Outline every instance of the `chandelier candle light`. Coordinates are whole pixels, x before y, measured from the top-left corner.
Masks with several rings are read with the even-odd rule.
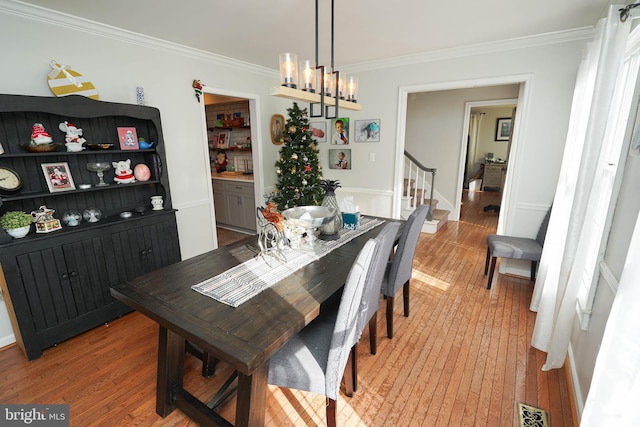
[[[358,79],[354,76],[349,76],[336,70],[334,66],[334,0],[331,0],[331,63],[329,68],[319,64],[318,51],[318,0],[315,0],[315,67],[310,60],[305,60],[298,63],[297,55],[293,53],[281,53],[279,56],[280,82],[279,86],[272,89],[271,95],[310,103],[309,117],[318,118],[324,117],[328,119],[337,118],[339,114],[339,108],[356,111],[360,111],[362,106],[357,103],[358,87]],[[320,105],[319,112],[313,110],[316,105]],[[329,113],[333,106],[333,116]]]

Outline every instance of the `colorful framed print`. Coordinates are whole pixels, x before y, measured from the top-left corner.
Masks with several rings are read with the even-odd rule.
[[[326,121],[319,121],[317,122],[310,122],[310,130],[313,135],[313,139],[317,142],[327,142]]]
[[[75,190],[76,188],[71,175],[68,164],[67,162],[58,162],[56,163],[43,163],[41,165],[48,188],[51,193],[63,191]]]
[[[329,169],[334,169],[351,170],[351,149],[329,149]]]
[[[137,136],[136,129],[132,127],[119,127],[117,128],[120,147],[121,150],[138,150],[139,148],[138,140]]]
[[[336,145],[349,145],[349,118],[341,117],[343,118],[338,118],[332,119],[331,124],[332,128],[332,133],[331,144]]]
[[[380,119],[370,119],[368,120],[356,120],[354,134],[355,142],[380,142]]]

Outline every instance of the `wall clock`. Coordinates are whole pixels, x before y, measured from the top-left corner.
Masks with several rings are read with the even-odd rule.
[[[0,166],[0,193],[5,194],[11,194],[17,192],[22,186],[22,180],[19,174],[15,171],[11,169],[6,167]]]

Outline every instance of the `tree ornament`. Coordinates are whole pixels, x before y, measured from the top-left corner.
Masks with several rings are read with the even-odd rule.
[[[293,125],[289,127],[289,133],[292,134],[296,133],[297,128]]]
[[[276,168],[276,174],[279,175],[282,173],[280,168]]]
[[[307,164],[306,166],[305,164],[305,172],[310,172],[312,170],[311,166]]]
[[[291,173],[294,174],[295,174],[297,170],[296,167],[297,166],[293,166],[291,169]]]
[[[291,159],[296,160],[298,159],[298,155],[295,153],[293,153],[291,157]]]
[[[308,180],[304,179],[303,178],[302,183],[305,187],[307,185],[307,181]]]

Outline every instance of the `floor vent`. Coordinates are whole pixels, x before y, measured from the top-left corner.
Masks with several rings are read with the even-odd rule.
[[[520,427],[548,427],[548,420],[547,413],[545,410],[531,406],[522,403],[518,403],[518,412]]]

